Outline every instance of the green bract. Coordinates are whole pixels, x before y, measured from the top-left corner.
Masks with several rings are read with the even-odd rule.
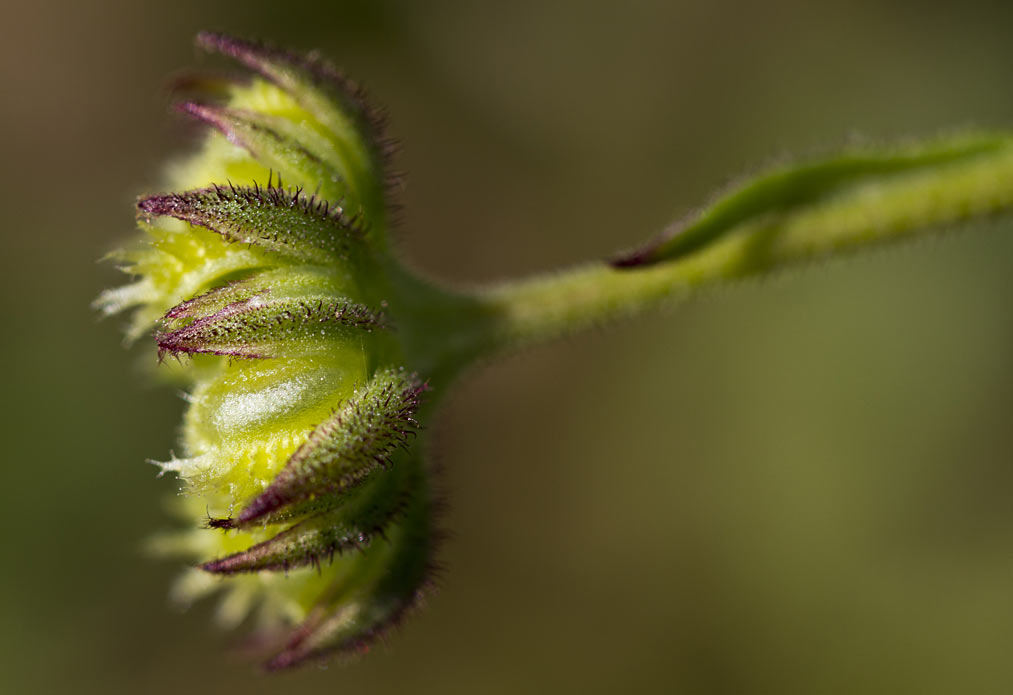
[[[744,184],[654,242],[616,261],[592,263],[566,272],[466,292],[446,290],[407,271],[389,252],[388,152],[381,122],[352,83],[322,61],[219,35],[201,34],[199,45],[238,60],[253,73],[249,79],[213,84],[178,109],[210,127],[200,151],[171,172],[166,193],[144,196],[137,204],[142,240],[115,255],[135,282],[102,294],[98,303],[107,314],[133,309],[129,338],[152,334],[163,369],[187,385],[189,403],[182,431],[182,456],[159,465],[184,483],[176,506],[185,528],[156,542],[158,550],[185,557],[192,566],[174,590],[183,602],[222,588],[221,620],[234,625],[252,612],[271,649],[267,663],[274,669],[365,646],[413,605],[428,585],[437,538],[433,484],[422,426],[455,377],[474,360],[687,296],[695,289],[1009,210],[1013,202],[1013,138],[1003,133],[967,133],[902,147],[858,149],[815,164],[783,167]]]

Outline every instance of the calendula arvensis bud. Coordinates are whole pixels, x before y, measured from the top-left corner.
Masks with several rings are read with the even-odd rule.
[[[444,289],[406,269],[389,251],[390,149],[381,120],[355,85],[323,61],[215,34],[201,34],[199,45],[237,60],[253,74],[236,80],[190,80],[195,95],[177,109],[209,127],[200,152],[172,169],[166,192],[143,196],[136,207],[143,239],[115,256],[136,281],[99,297],[107,314],[133,308],[130,338],[152,333],[159,364],[188,388],[180,457],[158,465],[183,481],[177,509],[186,528],[158,540],[160,550],[185,557],[191,566],[174,592],[184,601],[222,589],[221,620],[235,624],[252,612],[271,649],[266,662],[274,669],[366,646],[419,600],[431,575],[437,538],[432,472],[426,458],[424,424],[456,375],[478,359],[688,296],[695,289],[1007,211],[1013,206],[1013,138],[1004,133],[967,133],[897,148],[861,148],[815,164],[781,167],[742,185],[638,251],[557,274],[466,291]]]
[[[184,357],[179,376],[190,383],[183,434],[184,456],[160,465],[185,483],[179,511],[192,527],[159,541],[160,548],[182,553],[195,564],[176,592],[185,600],[220,587],[227,592],[221,617],[235,623],[256,608],[263,629],[279,639],[270,666],[288,666],[325,653],[362,647],[416,602],[431,570],[433,541],[432,493],[421,446],[415,446],[428,378],[408,362],[389,304],[391,279],[385,252],[389,216],[387,156],[382,124],[355,86],[324,62],[215,34],[201,34],[199,45],[239,60],[255,74],[178,105],[179,110],[212,128],[200,152],[172,172],[170,192],[141,197],[137,213],[145,239],[117,256],[138,280],[99,299],[108,313],[136,307],[130,334],[137,337],[153,329],[160,360]]]

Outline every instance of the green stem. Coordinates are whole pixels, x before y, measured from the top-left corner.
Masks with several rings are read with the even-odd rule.
[[[1013,209],[1013,136],[972,133],[911,147],[851,153],[824,162],[774,171],[743,186],[713,204],[684,227],[624,260],[619,267],[602,262],[555,273],[465,292],[449,290],[423,280],[393,262],[387,268],[393,307],[406,352],[418,372],[428,374],[435,385],[443,385],[474,361],[685,299],[698,289],[935,232],[944,231],[960,223]]]
[[[470,339],[469,350],[476,355],[500,352],[573,332],[620,317],[642,312],[658,305],[682,300],[699,288],[756,275],[913,236],[946,230],[961,222],[1013,209],[1013,145],[1008,139],[996,138],[994,147],[982,148],[978,139],[965,157],[940,162],[938,156],[927,158],[925,166],[908,171],[860,176],[799,203],[796,187],[784,192],[789,204],[771,198],[769,178],[746,187],[715,205],[711,210],[734,203],[750,211],[720,230],[708,229],[711,239],[703,248],[652,264],[621,268],[600,263],[480,290],[471,295],[483,319],[460,328]],[[765,199],[759,203],[749,200],[759,188]]]

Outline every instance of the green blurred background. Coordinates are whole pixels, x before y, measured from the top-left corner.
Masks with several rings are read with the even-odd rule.
[[[300,49],[318,48],[364,82],[389,110],[408,178],[402,248],[422,268],[462,283],[486,281],[603,256],[638,242],[733,179],[787,153],[815,153],[858,136],[880,140],[975,125],[1013,127],[1013,10],[1008,3],[847,1],[697,2],[196,2],[7,3],[0,35],[3,244],[0,273],[3,570],[0,574],[0,692],[130,693],[225,692],[472,693],[1013,692],[1013,359],[1013,221],[991,222],[958,234],[716,292],[682,307],[526,353],[478,372],[453,396],[435,429],[450,499],[442,591],[388,643],[353,665],[265,678],[228,652],[233,636],[212,627],[213,601],[178,614],[166,602],[167,587],[179,568],[142,557],[142,540],[167,522],[161,505],[175,486],[143,462],[172,450],[182,401],[149,377],[150,344],[123,351],[118,319],[100,322],[88,307],[93,296],[121,278],[97,259],[132,232],[134,196],[158,189],[161,162],[191,146],[195,134],[166,113],[165,84],[174,71],[201,63],[191,39],[202,27],[261,36]]]

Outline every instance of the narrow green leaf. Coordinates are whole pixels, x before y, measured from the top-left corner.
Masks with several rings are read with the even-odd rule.
[[[1008,135],[970,134],[926,144],[900,148],[851,152],[823,161],[777,169],[753,180],[721,198],[689,221],[672,227],[660,237],[638,250],[614,260],[613,266],[623,268],[675,260],[710,244],[744,223],[779,213],[795,212],[809,205],[830,199],[870,184],[890,181],[902,176],[915,176],[927,172],[945,172],[945,167],[1009,149],[1013,144]]]

